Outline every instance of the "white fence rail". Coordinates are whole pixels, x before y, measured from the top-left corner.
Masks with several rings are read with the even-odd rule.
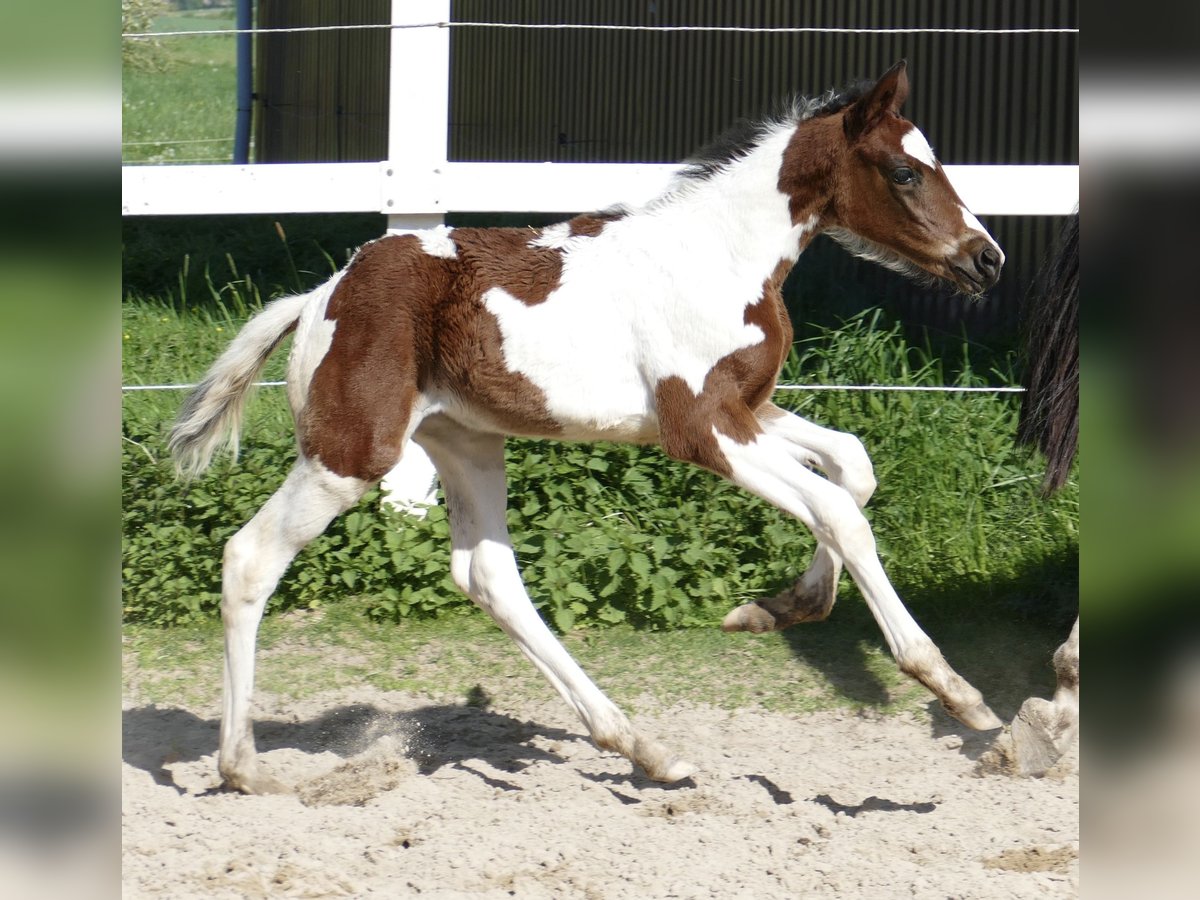
[[[577,212],[648,200],[661,190],[676,167],[663,165],[532,163],[464,163],[447,161],[450,54],[450,25],[471,24],[480,27],[501,27],[493,23],[450,23],[450,0],[392,0],[391,40],[391,57],[388,160],[378,163],[339,163],[262,165],[126,166],[122,169],[122,215],[279,214],[294,212],[378,212],[389,216],[389,231],[436,225],[450,212]],[[1068,215],[1078,204],[1078,166],[1028,166],[947,166],[948,174],[969,208],[981,215]],[[913,30],[898,27],[882,29],[837,29],[851,33]],[[797,26],[786,31],[831,30]],[[1052,29],[1073,35],[1077,29]]]
[[[618,202],[639,203],[659,194],[677,167],[672,165],[575,163],[388,163],[275,164],[263,165],[125,166],[122,170],[122,211],[124,215],[156,215],[311,212],[376,212],[396,216],[441,216],[448,212],[577,212],[604,208]],[[1066,215],[1078,204],[1078,166],[1067,165],[947,165],[946,172],[967,206],[979,215]]]

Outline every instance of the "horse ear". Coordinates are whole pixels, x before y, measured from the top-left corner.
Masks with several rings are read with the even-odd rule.
[[[907,98],[909,91],[909,85],[906,69],[906,60],[902,59],[884,74],[875,85],[849,108],[844,119],[844,125],[847,137],[852,141],[856,140],[874,127],[889,113],[897,113]]]

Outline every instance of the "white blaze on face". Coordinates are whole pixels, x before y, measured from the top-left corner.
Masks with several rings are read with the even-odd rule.
[[[979,233],[988,238],[995,250],[999,254],[1001,266],[1006,259],[1003,251],[975,215],[968,210],[965,206],[960,205],[960,209],[964,223],[968,229]]]
[[[934,151],[921,131],[914,126],[902,138],[902,149],[906,154],[931,168],[936,168],[938,164]]]

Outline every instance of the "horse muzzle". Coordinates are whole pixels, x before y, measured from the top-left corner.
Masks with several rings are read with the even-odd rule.
[[[973,295],[980,295],[995,285],[999,278],[1004,262],[1004,254],[994,242],[982,235],[970,239],[960,246],[959,252],[946,261],[950,273],[949,278],[964,292]]]

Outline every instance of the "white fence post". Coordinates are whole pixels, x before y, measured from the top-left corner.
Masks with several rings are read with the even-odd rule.
[[[406,208],[402,199],[394,194],[403,181],[396,174],[424,171],[439,175],[447,160],[450,59],[450,28],[392,29],[391,38],[388,159],[382,174],[382,208],[387,212],[389,234],[435,227],[444,223],[444,213],[405,214],[389,210]],[[402,461],[381,480],[382,502],[389,507],[423,518],[427,506],[436,504],[436,470],[425,452],[411,440],[404,448]],[[450,0],[392,0],[392,24],[397,25],[450,21]]]
[[[447,148],[450,60],[450,28],[393,28],[391,35],[388,160],[384,168],[382,208],[388,215],[388,233],[435,227],[443,223],[444,213],[401,213],[406,205],[399,193],[410,176],[420,172],[435,176],[440,174],[447,161]],[[450,0],[392,0],[392,25],[410,25],[450,21]]]

